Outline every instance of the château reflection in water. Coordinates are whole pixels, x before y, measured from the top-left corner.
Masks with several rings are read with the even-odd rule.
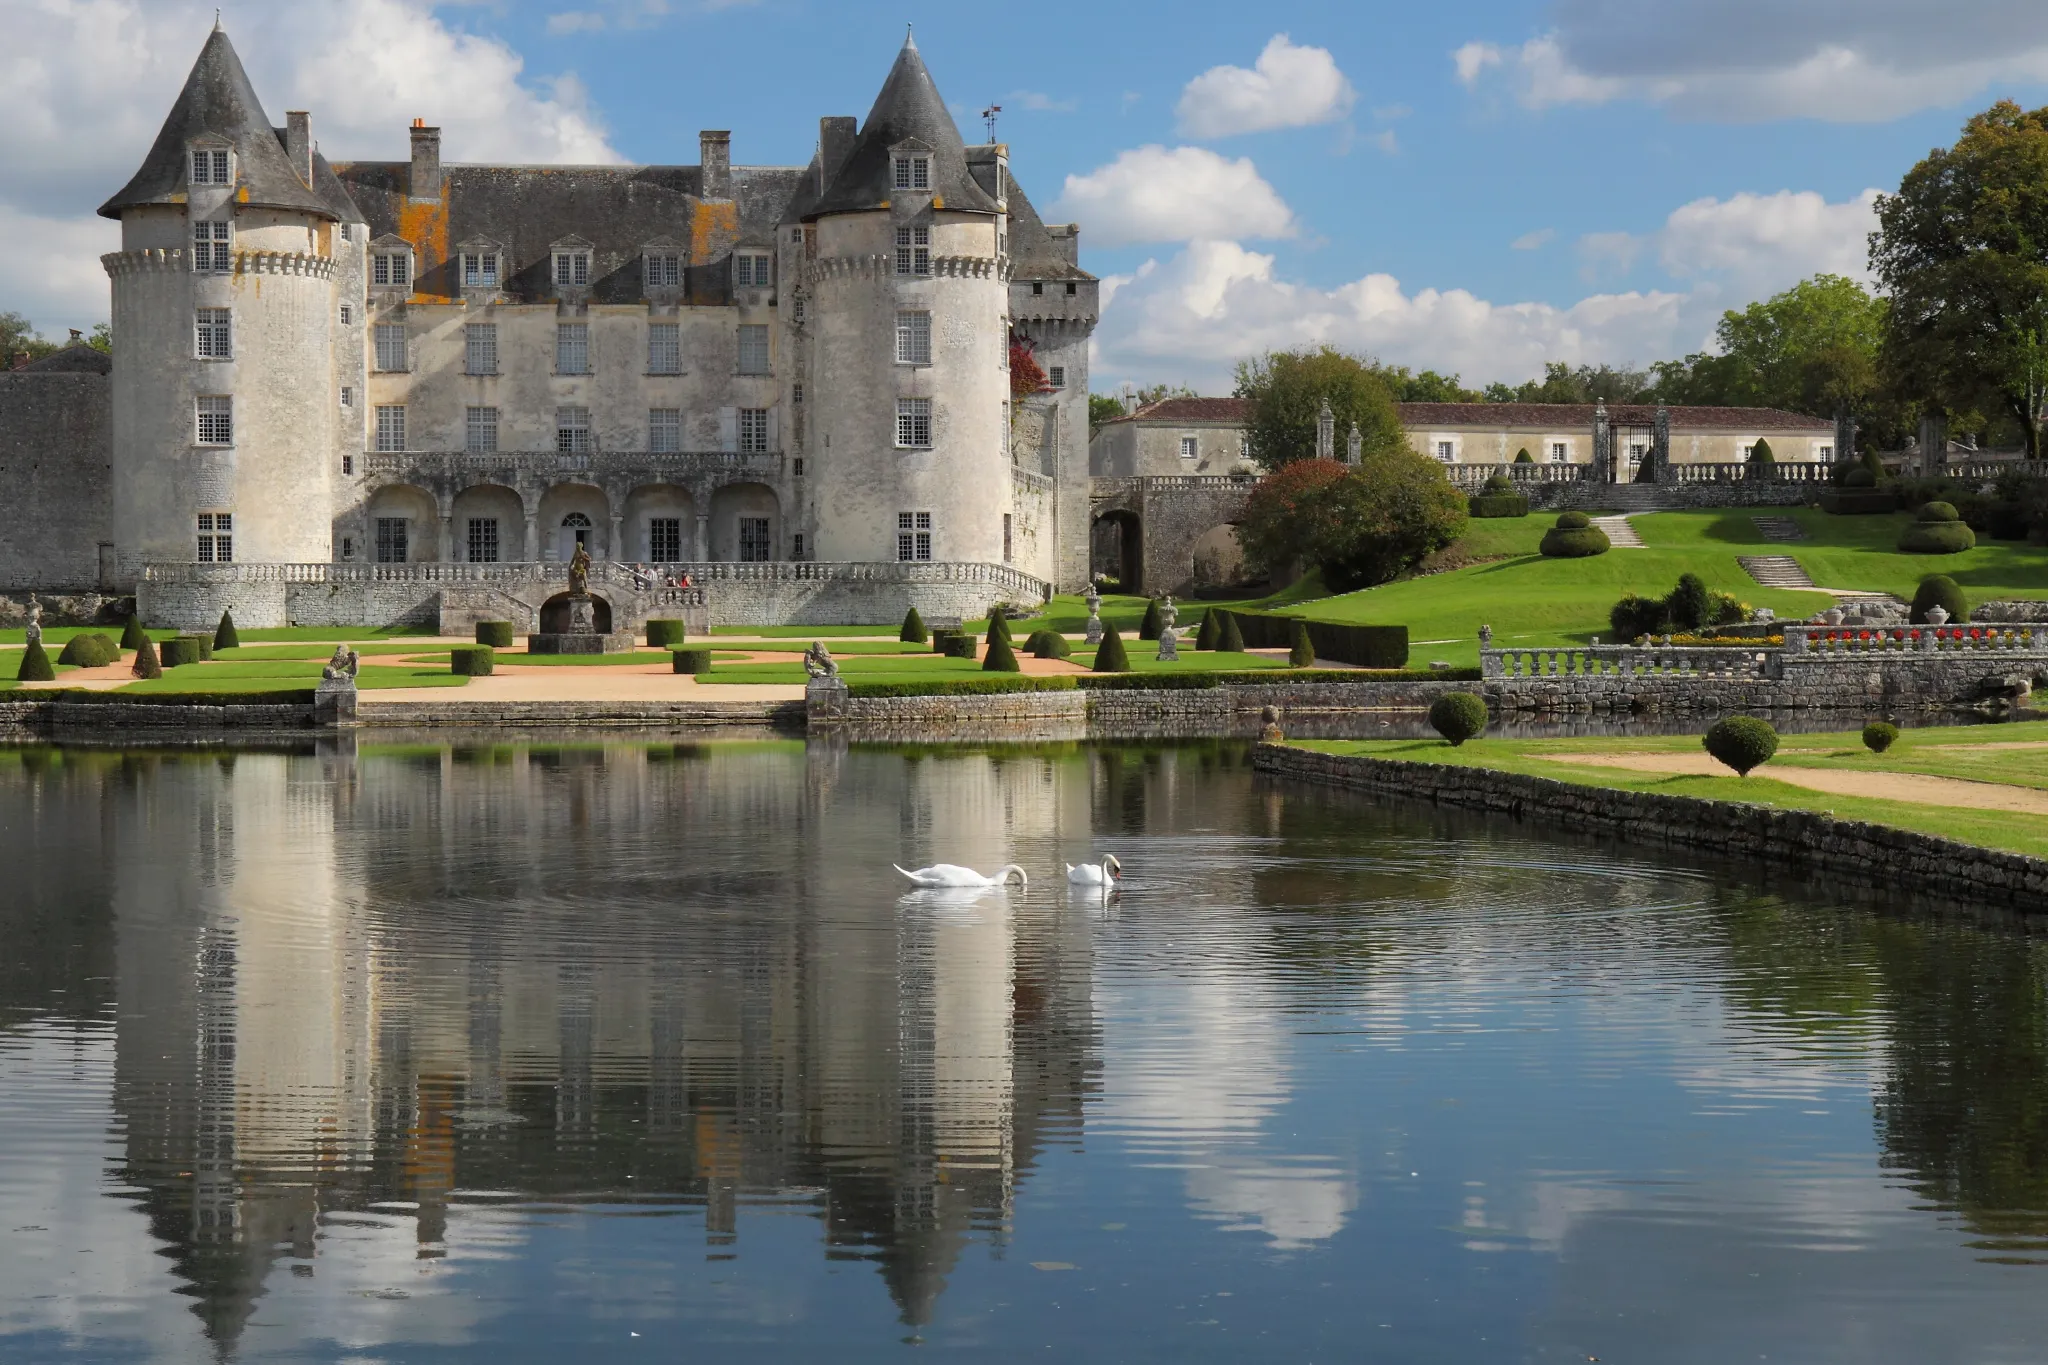
[[[248,1352],[265,1300],[308,1278],[350,1286],[329,1317],[399,1322],[405,1279],[451,1262],[516,1261],[563,1217],[683,1219],[709,1262],[744,1260],[809,1221],[812,1265],[878,1280],[903,1331],[929,1328],[962,1273],[1004,1258],[1037,1181],[1064,1218],[1103,1228],[1080,1163],[1114,1161],[1130,1187],[1161,1181],[1187,1215],[1287,1259],[1400,1220],[1400,1179],[1433,1155],[1403,1085],[1446,1075],[1465,1036],[1546,1035],[1498,1078],[1539,1099],[1576,1046],[1593,1073],[1647,1064],[1571,1016],[1670,991],[1709,1003],[1622,1020],[1623,1037],[1674,1024],[1667,1081],[1739,1107],[1765,1095],[1860,1095],[1878,1162],[1982,1263],[2039,1265],[2048,1251],[2048,950],[2016,931],[1771,896],[1703,865],[1638,867],[1471,819],[1262,784],[1237,746],[951,749],[599,743],[425,745],[234,753],[0,749],[0,942],[0,1053],[65,1037],[73,1071],[105,1057],[106,1204],[132,1207],[215,1353]],[[1569,1172],[1556,1152],[1490,1181],[1462,1181],[1457,1219],[1427,1218],[1403,1236],[1450,1232],[1469,1253],[1521,1247],[1560,1259],[1558,1298],[1593,1303],[1583,1250],[1644,1213],[1638,1189]],[[1378,1082],[1385,1132],[1289,1139],[1306,1097],[1344,1075],[1337,1052],[1304,1069],[1302,1034],[1333,1030],[1387,1056],[1447,1046],[1426,1069]],[[910,896],[889,864],[1027,865],[1029,894]],[[1056,871],[1109,845],[1158,896],[1115,907],[1069,896]],[[458,1343],[489,1334],[446,1305],[426,1335]],[[56,1321],[19,1305],[0,1318],[0,1340]],[[646,1294],[672,1291],[660,1272],[613,1261]],[[1513,1023],[1487,1018],[1493,992],[1513,1000]],[[1530,1113],[1531,1142],[1569,1117]]]

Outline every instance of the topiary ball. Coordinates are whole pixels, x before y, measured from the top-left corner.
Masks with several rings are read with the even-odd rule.
[[[78,634],[67,641],[57,658],[57,663],[87,668],[104,666],[112,661],[113,655],[111,644],[102,636],[91,634]]]
[[[1559,515],[1554,524],[1557,529],[1572,530],[1586,529],[1591,526],[1591,519],[1587,514],[1577,511],[1568,511]]]
[[[1948,621],[1954,623],[1968,622],[1969,614],[1966,598],[1954,579],[1946,575],[1927,575],[1920,581],[1911,605],[1910,622],[1914,624],[1926,624],[1928,612],[1936,605],[1948,613]]]
[[[1960,513],[1952,503],[1938,500],[1924,503],[1916,515],[1916,520],[1923,523],[1952,523],[1960,520]]]
[[[1847,470],[1840,482],[1842,487],[1850,489],[1867,489],[1874,488],[1877,482],[1874,473],[1865,467],[1858,465]]]
[[[1750,771],[1766,762],[1775,754],[1779,740],[1777,732],[1766,722],[1750,716],[1730,716],[1716,723],[1703,735],[1703,746],[1713,758],[1744,776]]]
[[[1975,548],[1976,538],[1974,531],[1960,520],[1922,520],[1911,523],[1902,532],[1897,543],[1898,550],[1903,553],[1930,554],[1954,554]],[[1930,503],[1927,507],[1942,507],[1953,515],[1955,510],[1951,505]]]
[[[1511,494],[1514,490],[1514,485],[1510,479],[1502,475],[1495,475],[1488,478],[1483,485],[1485,492],[1489,494]]]
[[[1027,642],[1027,648],[1036,658],[1067,659],[1071,653],[1071,646],[1064,636],[1052,629],[1041,629],[1033,634]]]
[[[1895,743],[1900,734],[1899,728],[1891,723],[1879,721],[1867,724],[1862,731],[1862,742],[1872,753],[1884,753]]]
[[[1429,723],[1453,748],[1483,733],[1489,718],[1485,701],[1473,693],[1455,692],[1444,695],[1431,704],[1428,714]]]
[[[1611,549],[1611,542],[1603,531],[1590,525],[1588,519],[1579,513],[1567,513],[1560,516],[1557,525],[1545,533],[1539,545],[1541,555],[1554,558],[1581,558],[1597,556]],[[1578,517],[1580,525],[1566,526],[1566,518]]]

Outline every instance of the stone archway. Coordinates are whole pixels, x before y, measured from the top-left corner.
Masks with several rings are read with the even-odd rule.
[[[544,634],[566,634],[570,627],[569,593],[554,594],[543,603],[539,613],[539,631]],[[592,592],[591,599],[595,629],[601,634],[612,633],[613,612],[610,603],[602,596]]]
[[[710,500],[708,558],[714,561],[765,562],[788,557],[780,549],[782,530],[778,497],[767,485],[749,482],[730,484],[716,489]]]
[[[610,504],[604,492],[594,485],[571,483],[551,486],[540,500],[536,526],[540,544],[537,558],[559,563],[572,557],[575,544],[582,543],[592,558],[600,561],[619,558],[617,548],[611,545]]]
[[[524,503],[515,490],[499,484],[475,484],[461,490],[451,503],[452,559],[457,562],[480,563],[517,562],[526,559]]]
[[[624,501],[622,561],[654,564],[683,562],[695,559],[699,509],[687,488],[671,484],[652,484],[633,488]]]
[[[1127,509],[1112,509],[1098,514],[1091,526],[1091,574],[1108,574],[1118,579],[1118,592],[1140,595],[1144,590],[1143,526],[1138,514]]]
[[[1195,591],[1233,587],[1247,582],[1250,577],[1235,523],[1225,522],[1212,527],[1195,538],[1190,547],[1186,581]]]
[[[364,509],[364,538],[355,557],[369,563],[419,563],[440,559],[440,521],[434,494],[423,488],[408,484],[392,484],[377,488],[370,496]]]

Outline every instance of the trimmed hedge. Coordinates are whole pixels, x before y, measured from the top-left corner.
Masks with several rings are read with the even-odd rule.
[[[167,668],[195,664],[201,661],[198,638],[190,636],[181,636],[161,642],[159,658],[162,667]]]
[[[119,646],[123,653],[137,648],[149,638],[139,623],[139,615],[131,614],[125,624],[119,640]]]
[[[450,667],[453,674],[467,676],[490,676],[494,671],[495,652],[492,647],[485,645],[454,646],[450,652]]]
[[[1306,623],[1297,619],[1294,623],[1290,646],[1289,661],[1290,667],[1297,669],[1307,668],[1313,666],[1317,657]]]
[[[1026,647],[1036,658],[1067,659],[1071,657],[1071,644],[1063,635],[1050,629],[1042,629],[1033,633],[1027,641]]]
[[[1952,554],[1975,548],[1976,533],[1967,525],[1959,521],[1943,520],[1922,520],[1908,525],[1898,538],[1897,547],[1900,552],[1922,554]],[[1933,507],[1947,504],[1928,504]]]
[[[1305,625],[1315,658],[1370,668],[1399,668],[1406,664],[1410,652],[1407,626],[1337,624],[1271,613],[1214,610],[1224,616],[1223,638],[1217,649],[1223,652],[1241,652],[1246,648],[1293,648],[1295,623]]]
[[[1536,463],[1526,447],[1519,448],[1512,464],[1531,464]]]
[[[512,648],[515,643],[515,630],[514,623],[509,621],[481,621],[476,624],[474,630],[474,639],[476,644],[497,648]]]
[[[19,662],[17,676],[21,682],[54,681],[56,676],[55,669],[41,641],[29,641]]]
[[[683,644],[687,639],[686,624],[681,619],[649,619],[645,624],[645,632],[648,645],[653,648],[670,648]]]
[[[1573,530],[1586,529],[1591,526],[1591,518],[1585,513],[1577,511],[1566,511],[1558,516],[1554,524],[1557,529]]]
[[[1709,729],[1702,738],[1703,747],[1713,758],[1743,775],[1766,762],[1775,754],[1779,740],[1778,734],[1768,723],[1753,717],[1737,715],[1724,718]]]
[[[1597,556],[1611,550],[1611,542],[1605,533],[1592,525],[1589,517],[1580,512],[1565,512],[1558,517],[1552,529],[1545,533],[1539,545],[1539,551],[1544,557],[1565,558],[1580,558]]]
[[[1478,681],[1482,675],[1477,667],[1444,669],[1362,669],[1242,670],[1217,670],[1213,675],[1229,686],[1274,685],[1292,686],[1304,683],[1343,683],[1409,681]]]
[[[1483,733],[1489,720],[1486,702],[1473,693],[1451,693],[1438,698],[1429,708],[1428,719],[1432,727],[1454,747]]]
[[[1764,478],[1776,478],[1776,459],[1766,439],[1760,437],[1753,447],[1748,460],[1749,466]]]
[[[1087,690],[1204,690],[1221,686],[1215,671],[1197,671],[1184,673],[1099,673],[1077,677],[1077,684]]]
[[[1509,493],[1489,493],[1473,496],[1468,501],[1468,514],[1474,518],[1518,518],[1530,515],[1530,500],[1525,496]]]
[[[1911,604],[1909,620],[1913,624],[1926,624],[1928,610],[1937,605],[1948,613],[1949,622],[1960,623],[1969,621],[1969,610],[1965,596],[1956,581],[1947,575],[1928,575],[1920,581]]]
[[[947,632],[939,652],[946,657],[972,660],[976,658],[980,645],[974,636],[956,632]]]
[[[1074,690],[1078,681],[1075,675],[1048,675],[999,674],[972,677],[920,680],[848,682],[848,696],[858,698],[877,698],[925,696],[987,695],[1005,693]]]
[[[672,663],[673,673],[684,675],[702,675],[712,671],[712,651],[709,647],[675,650],[672,655]]]
[[[1130,668],[1128,653],[1119,633],[1112,628],[1106,628],[1093,665],[1093,671],[1100,673],[1127,672]]]
[[[114,662],[120,654],[113,640],[102,633],[73,635],[60,652],[56,662],[81,667],[101,667]]]
[[[929,634],[916,607],[912,605],[906,613],[900,629],[898,638],[900,642],[923,644],[928,642]]]
[[[1891,513],[1899,509],[1899,499],[1897,491],[1872,487],[1846,488],[1840,491],[1832,490],[1821,493],[1819,501],[1823,511],[1832,515],[1870,515]],[[1866,473],[1859,466],[1855,472]]]
[[[224,610],[211,641],[213,649],[237,648],[241,644],[230,610]]]
[[[962,631],[956,628],[938,628],[930,631],[929,645],[932,652],[943,657],[946,653],[946,639],[962,635]]]

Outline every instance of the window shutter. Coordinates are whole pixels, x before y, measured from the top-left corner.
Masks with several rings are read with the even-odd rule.
[[[769,407],[766,416],[766,441],[768,450],[772,452],[780,449],[779,428],[779,407]]]
[[[733,407],[724,407],[719,411],[720,450],[726,452],[735,452],[737,448],[737,409]]]

